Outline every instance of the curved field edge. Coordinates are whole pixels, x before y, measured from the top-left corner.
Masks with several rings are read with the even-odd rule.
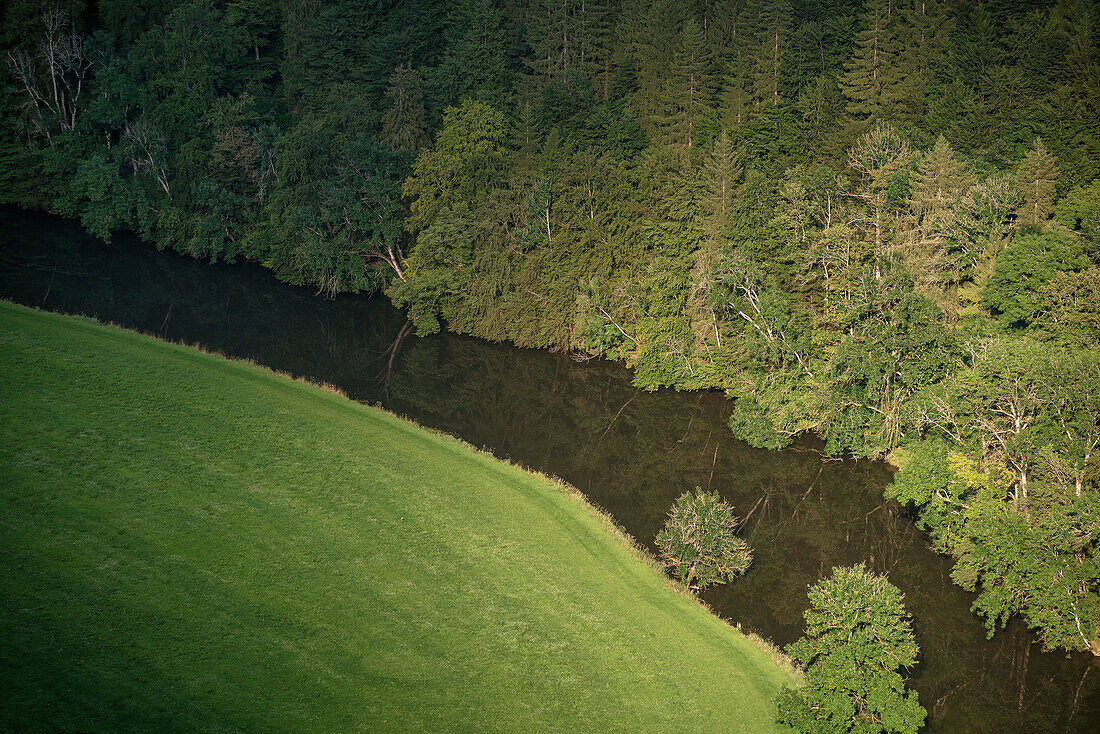
[[[335,394],[249,366],[91,322],[0,303],[0,620],[0,680],[6,693],[0,729],[520,731],[775,731],[771,698],[792,676],[766,652],[673,588],[656,566],[574,489],[471,450],[467,445]]]

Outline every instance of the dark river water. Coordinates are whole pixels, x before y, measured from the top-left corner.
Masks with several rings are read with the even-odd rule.
[[[922,654],[910,680],[930,714],[927,732],[1100,732],[1100,666],[1090,656],[1044,653],[1018,621],[988,639],[982,623],[969,610],[974,597],[951,583],[949,559],[936,555],[904,510],[881,495],[892,474],[882,463],[824,458],[812,439],[784,451],[760,451],[734,439],[727,425],[730,401],[715,393],[637,390],[623,366],[596,360],[580,363],[564,356],[445,334],[420,339],[403,328],[406,320],[383,299],[359,296],[317,297],[312,290],[284,285],[256,264],[209,264],[153,248],[125,235],[108,244],[86,235],[76,223],[45,215],[0,208],[0,298],[62,312],[88,315],[174,340],[195,343],[339,386],[355,399],[382,406],[577,486],[641,542],[649,547],[675,497],[696,485],[717,490],[747,519],[742,532],[755,550],[755,562],[743,578],[702,595],[717,613],[783,646],[800,636],[807,588],[835,566],[863,561],[903,590]]]

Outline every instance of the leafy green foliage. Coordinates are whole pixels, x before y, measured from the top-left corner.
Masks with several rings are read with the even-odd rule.
[[[834,568],[831,576],[809,588],[810,607],[805,613],[806,635],[786,648],[790,656],[805,667],[806,681],[802,688],[784,690],[777,699],[778,721],[810,734],[841,732],[878,732],[915,733],[927,717],[914,692],[906,690],[900,670],[916,664],[918,651],[901,592],[884,577],[877,576],[861,565]]]
[[[1100,244],[1100,177],[1088,184],[1076,187],[1065,196],[1056,206],[1054,218],[1057,223],[1069,231],[1080,232],[1090,244],[1089,249],[1095,255]]]
[[[57,201],[60,213],[77,217],[88,231],[105,240],[109,239],[112,231],[135,227],[142,191],[130,185],[120,174],[119,165],[104,151],[99,151],[79,163],[77,169],[69,180],[67,195]]]
[[[964,588],[980,592],[973,608],[985,617],[990,634],[1020,612],[1048,648],[1096,649],[1100,628],[1095,601],[1100,580],[1097,554],[1098,530],[1094,508],[1097,500],[1096,450],[1100,442],[1100,358],[1093,352],[1069,354],[1025,337],[992,341],[963,369],[945,381],[943,391],[927,396],[924,419],[938,429],[936,437],[907,445],[910,459],[887,494],[917,507],[921,524],[930,530],[938,548],[958,558],[951,577]]]
[[[1037,324],[1054,339],[1073,347],[1086,348],[1100,343],[1100,267],[1094,266],[1079,272],[1057,272],[1040,295],[1046,307],[1037,320]]]
[[[701,589],[713,584],[725,583],[744,572],[752,562],[752,552],[746,542],[735,535],[739,521],[732,508],[722,500],[717,492],[704,492],[698,486],[694,492],[686,492],[678,498],[670,511],[665,527],[656,535],[655,542],[663,561],[687,587]]]
[[[504,149],[509,136],[504,115],[485,102],[466,100],[460,107],[449,108],[444,114],[443,126],[436,137],[434,149],[426,149],[419,154],[414,165],[412,175],[405,184],[405,194],[414,199],[411,222],[418,228],[426,227],[444,203],[456,202],[472,196],[476,184],[485,182],[490,175],[501,166]]]
[[[993,314],[999,318],[1003,326],[1019,328],[1031,325],[1044,307],[1043,292],[1049,285],[1058,271],[1077,271],[1088,265],[1079,240],[1054,232],[1047,232],[1017,236],[998,257],[992,273],[983,292],[983,297]]]
[[[458,204],[455,209],[445,208],[430,226],[419,234],[415,248],[406,262],[405,277],[393,283],[386,292],[398,307],[406,307],[419,335],[426,335],[440,330],[441,319],[452,318],[455,299],[460,293],[465,282],[466,269],[471,263],[473,250],[467,221],[468,211],[464,204]]]
[[[324,291],[331,293],[376,289],[388,279],[392,273],[402,277],[404,257],[401,251],[400,182],[407,164],[406,156],[394,152],[369,138],[361,137],[348,142],[341,151],[335,178],[320,182],[321,201],[318,207],[299,207],[291,210],[294,223],[306,234],[295,251],[301,269],[312,274]],[[381,264],[375,267],[364,267],[366,263]]]

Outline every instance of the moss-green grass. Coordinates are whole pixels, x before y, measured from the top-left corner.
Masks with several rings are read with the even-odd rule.
[[[263,370],[99,324],[0,303],[0,691],[0,730],[37,730],[706,731],[773,731],[771,698],[791,678],[761,649],[667,585],[659,571],[638,558],[601,517],[556,484],[382,412]]]

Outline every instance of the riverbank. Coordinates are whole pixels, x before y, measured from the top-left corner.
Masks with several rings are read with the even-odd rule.
[[[379,411],[261,370],[90,322],[0,304],[4,526],[0,571],[3,586],[5,729],[213,729],[222,728],[462,730],[773,730],[770,698],[790,678],[762,650],[688,599],[678,595],[585,505],[553,483]]]

